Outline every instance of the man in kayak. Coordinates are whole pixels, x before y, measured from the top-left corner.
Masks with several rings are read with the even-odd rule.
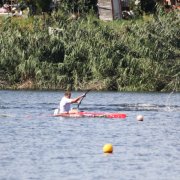
[[[72,99],[71,98],[71,92],[67,91],[66,93],[65,91],[64,97],[61,99],[59,108],[59,112],[62,113],[76,113],[79,111],[77,110],[71,110],[71,105],[72,103],[76,103],[82,98],[86,95],[84,94],[76,98]]]

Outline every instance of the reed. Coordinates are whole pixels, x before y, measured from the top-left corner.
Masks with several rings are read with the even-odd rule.
[[[65,15],[62,11],[58,11],[45,19],[36,17],[21,21],[10,18],[2,21],[0,29],[0,51],[1,55],[0,62],[0,72],[3,72],[4,79],[18,89],[18,84],[31,80],[33,84],[32,88],[47,89],[64,89],[71,88],[77,90],[89,89],[104,90],[133,91],[169,91],[174,90],[179,91],[179,65],[180,53],[179,49],[180,45],[180,33],[178,25],[180,21],[175,11],[168,14],[152,16],[143,20],[105,22],[101,21],[91,14],[86,16],[80,17],[76,20],[69,19],[69,14]],[[49,27],[53,27],[56,31],[49,33]]]

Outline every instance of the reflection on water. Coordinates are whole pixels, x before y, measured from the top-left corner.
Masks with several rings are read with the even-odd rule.
[[[0,91],[0,179],[67,179],[168,179],[179,179],[180,175],[179,167],[180,161],[180,147],[179,143],[180,121],[180,93],[173,93],[169,99],[169,93],[128,93],[106,92],[89,92],[80,105],[80,109],[85,111],[108,112],[122,112],[128,115],[127,119],[82,118],[55,118],[50,116],[58,105],[63,92],[41,91]],[[112,143],[115,150],[113,154],[106,156],[103,154],[102,149],[105,143]],[[136,122],[136,115],[141,114],[145,117],[143,122]],[[82,93],[74,92],[73,97]]]

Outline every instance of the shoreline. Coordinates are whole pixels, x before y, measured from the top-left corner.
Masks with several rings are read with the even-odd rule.
[[[38,87],[36,83],[35,85],[32,81],[29,80],[21,83],[11,85],[11,84],[6,81],[0,81],[0,91],[3,90],[22,91],[26,90],[29,91],[63,91],[67,90],[67,88],[63,88],[43,87]],[[108,91],[125,92],[148,92],[146,93],[150,92],[169,93],[171,92],[180,93],[180,90],[176,90],[164,91],[155,91],[149,90],[151,91],[143,90],[128,90],[128,86],[126,91],[126,88],[123,89],[125,90],[113,90],[102,88],[96,88],[88,86],[85,87],[87,88],[75,89],[72,88],[71,91],[87,91],[87,89],[90,89],[94,91]]]

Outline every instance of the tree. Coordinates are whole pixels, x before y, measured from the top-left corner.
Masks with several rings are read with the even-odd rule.
[[[27,4],[30,9],[30,13],[31,15],[41,12],[48,12],[50,10],[50,6],[52,2],[52,0],[20,0],[21,2],[25,2]]]
[[[52,2],[52,0],[36,0],[36,5],[38,8],[39,9],[43,12],[48,12],[50,10],[50,6]]]
[[[63,1],[65,0],[60,0],[60,5],[66,7],[66,10],[70,11],[74,13],[75,12],[83,12],[87,13],[89,10],[93,8],[96,12],[97,10],[97,0],[69,0]]]
[[[151,13],[155,11],[156,1],[157,0],[141,0],[141,8],[144,12],[149,13]]]

